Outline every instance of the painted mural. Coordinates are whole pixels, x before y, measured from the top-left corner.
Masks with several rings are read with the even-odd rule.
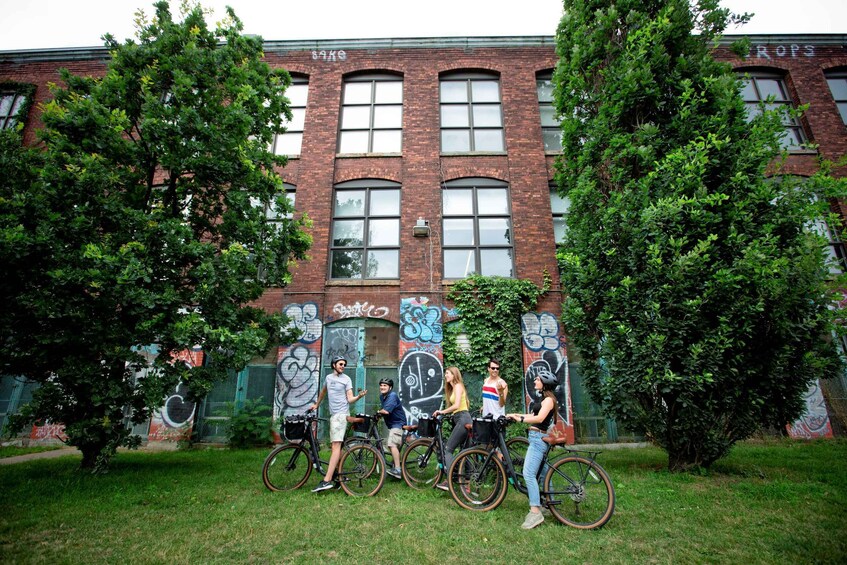
[[[400,321],[400,337],[399,352],[401,360],[399,371],[399,387],[398,394],[407,412],[407,419],[412,423],[416,422],[420,414],[430,414],[441,406],[443,391],[443,361],[442,344],[443,338],[442,311],[439,305],[429,305],[429,299],[425,297],[401,298]]]
[[[169,393],[162,406],[152,413],[147,441],[158,442],[173,442],[189,439],[191,435],[196,411],[196,403],[187,399],[189,388],[180,381]],[[174,355],[174,362],[181,362],[190,367],[196,367],[203,364],[203,352],[199,350],[184,350]]]
[[[551,373],[557,376],[560,384],[557,390],[557,398],[559,405],[559,432],[566,436],[568,443],[574,443],[574,432],[566,347],[560,332],[558,321],[554,315],[546,312],[540,313],[529,312],[523,315],[521,320],[522,334],[523,361],[525,369],[524,391],[527,401],[534,397],[534,379],[538,374]]]
[[[273,413],[275,419],[289,415],[305,413],[307,407],[316,400],[318,391],[323,324],[320,319],[318,306],[313,301],[301,304],[294,303],[286,306],[282,311],[290,320],[290,326],[299,329],[301,334],[297,342],[278,349],[274,407]]]
[[[817,380],[809,389],[805,397],[806,409],[804,415],[788,427],[789,436],[796,439],[829,438],[833,437],[832,429],[822,392]]]

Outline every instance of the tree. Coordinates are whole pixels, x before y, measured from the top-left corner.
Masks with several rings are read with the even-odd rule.
[[[825,243],[807,227],[826,214],[826,199],[844,194],[843,185],[823,173],[805,182],[768,173],[779,167],[781,115],[771,111],[749,120],[739,95],[740,83],[728,64],[716,62],[709,50],[730,21],[746,20],[718,7],[718,0],[567,0],[558,32],[559,63],[554,77],[556,106],[562,116],[563,152],[558,173],[561,194],[571,200],[566,239],[558,254],[566,298],[562,311],[565,328],[580,356],[587,389],[612,418],[645,433],[668,453],[670,470],[707,467],[762,426],[783,427],[801,413],[803,394],[814,379],[835,374],[839,361],[829,337],[833,313],[824,258]]]
[[[275,168],[286,161],[268,152],[269,144],[291,114],[284,92],[291,77],[262,63],[262,39],[241,35],[242,25],[230,8],[226,20],[210,30],[200,6],[183,4],[183,21],[173,20],[167,2],[158,2],[151,22],[139,13],[138,41],[121,44],[104,35],[111,57],[103,78],[79,77],[62,70],[63,87],[52,86],[54,99],[42,106],[41,149],[23,148],[12,133],[2,138],[3,179],[0,183],[0,260],[6,270],[0,285],[3,308],[0,314],[0,373],[24,376],[42,384],[15,420],[15,428],[47,419],[64,424],[69,443],[83,451],[82,467],[104,471],[118,446],[138,444],[126,428],[125,415],[131,413],[133,422],[143,422],[180,379],[199,398],[230,370],[243,368],[251,358],[295,337],[283,329],[285,318],[250,305],[269,287],[288,284],[291,263],[304,257],[311,240],[303,230],[309,218],[291,219],[292,209]],[[175,352],[200,345],[213,361],[200,368],[173,362]],[[156,343],[159,354],[147,376],[136,383],[133,373],[147,366],[139,348]],[[267,221],[266,210],[275,206],[281,221]]]

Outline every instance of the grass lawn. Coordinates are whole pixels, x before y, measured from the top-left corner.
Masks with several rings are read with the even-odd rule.
[[[498,509],[484,514],[461,510],[444,491],[415,491],[389,478],[377,497],[356,500],[337,490],[313,495],[307,488],[287,493],[271,493],[263,487],[259,470],[267,450],[205,450],[119,453],[109,474],[98,478],[78,471],[79,457],[63,457],[0,467],[0,563],[213,563],[246,562],[277,563],[363,562],[376,563],[512,563],[530,561],[546,563],[847,563],[847,440],[803,442],[775,441],[742,443],[706,475],[668,474],[664,453],[654,448],[607,450],[598,458],[614,480],[617,497],[616,513],[604,529],[579,532],[550,520],[530,532],[519,528],[527,509],[527,498],[513,491]],[[319,480],[313,472],[308,488]]]
[[[32,453],[36,453],[55,450],[61,448],[58,446],[33,446],[29,447],[11,446],[0,446],[0,458],[5,458],[18,456]]]

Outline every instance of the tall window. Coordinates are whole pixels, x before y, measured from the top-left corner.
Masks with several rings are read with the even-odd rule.
[[[266,220],[272,225],[277,224],[286,218],[290,219],[293,215],[277,209],[276,202],[273,200],[265,204],[255,198],[251,198],[251,204],[255,207],[263,209]],[[285,196],[289,201],[292,207],[294,207],[296,194],[296,187],[288,183],[284,183]]]
[[[402,121],[403,83],[401,78],[391,75],[359,75],[345,79],[343,91],[338,153],[400,153],[402,146]]]
[[[832,95],[840,113],[843,123],[847,126],[847,70],[835,73],[828,73],[826,78]]]
[[[276,136],[273,151],[276,155],[298,156],[301,152],[308,92],[308,83],[305,79],[295,78],[285,93],[289,100],[292,113],[291,122],[285,122],[286,132]]]
[[[8,92],[0,93],[0,129],[13,128],[17,122],[18,114],[26,99],[24,95]]]
[[[482,178],[468,178],[448,182],[442,192],[443,216],[443,229],[444,277],[449,279],[462,278],[474,273],[512,277],[514,272],[513,263],[511,224],[508,185],[501,181]]]
[[[785,130],[780,139],[781,145],[787,150],[801,149],[806,138],[799,120],[788,113],[794,106],[785,82],[779,75],[757,73],[748,75],[743,78],[742,96],[747,106],[748,118],[752,119],[761,113],[762,104],[768,110],[780,109]]]
[[[330,249],[330,278],[335,279],[386,279],[399,278],[400,206],[400,185],[389,181],[375,180],[356,180],[336,185],[335,192]]]
[[[444,153],[460,152],[503,152],[505,147],[503,124],[498,76],[462,73],[443,76],[440,83],[441,149]]]
[[[556,115],[555,109],[553,105],[553,95],[552,72],[547,72],[538,74],[536,83],[541,117],[541,121],[542,133],[545,151],[552,152],[558,152],[562,150],[560,122]]]
[[[555,184],[550,184],[550,199],[553,219],[554,237],[557,244],[563,242],[566,230],[566,220],[570,205],[570,200],[566,197],[559,196],[558,189]]]

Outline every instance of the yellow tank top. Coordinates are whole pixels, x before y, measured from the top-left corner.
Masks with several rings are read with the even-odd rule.
[[[462,396],[459,407],[457,411],[468,411],[468,405],[467,394],[463,393]],[[449,401],[451,406],[455,404],[455,389],[453,389],[450,394]]]

